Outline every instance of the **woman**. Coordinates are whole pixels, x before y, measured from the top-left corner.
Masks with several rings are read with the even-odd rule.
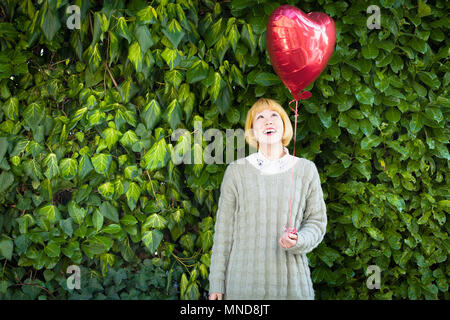
[[[317,168],[312,161],[289,155],[287,147],[293,135],[292,128],[289,118],[284,110],[276,101],[262,98],[251,107],[247,115],[245,131],[246,141],[257,149],[257,152],[245,157],[245,161],[232,161],[225,170],[218,206],[211,260],[209,280],[209,299],[314,299],[314,293],[306,254],[314,249],[323,239],[327,224],[326,209]],[[289,226],[289,212],[291,212],[291,224],[299,233],[291,234],[284,230]]]

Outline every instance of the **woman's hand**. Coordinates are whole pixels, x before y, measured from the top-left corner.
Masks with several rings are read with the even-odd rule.
[[[284,232],[282,236],[279,241],[280,244],[283,248],[288,249],[296,245],[298,236],[295,234]]]
[[[209,300],[222,300],[222,293],[211,293],[209,296]]]

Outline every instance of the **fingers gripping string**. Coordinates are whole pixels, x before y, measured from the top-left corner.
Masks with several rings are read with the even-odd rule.
[[[296,234],[297,230],[296,229],[292,227],[291,221],[292,211],[292,200],[293,202],[292,195],[293,192],[292,187],[295,164],[294,166],[293,164],[291,172],[290,191],[291,192],[290,197],[290,204],[289,221],[289,225],[287,229],[285,226],[285,232]],[[298,111],[298,100],[294,100],[290,101],[289,104],[289,108],[294,111],[295,118],[294,133],[294,142],[293,155],[295,158],[295,152],[296,138]],[[307,99],[311,97],[311,93],[309,91],[305,91],[300,95],[299,100],[303,99]],[[295,101],[295,111],[291,106],[291,104]]]

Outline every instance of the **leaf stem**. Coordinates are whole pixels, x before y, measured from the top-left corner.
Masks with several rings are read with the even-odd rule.
[[[20,286],[29,285],[38,287],[46,292],[55,300],[56,300],[56,298],[47,288],[43,287],[38,284],[27,283],[23,283],[19,280],[17,276],[16,275],[16,279],[19,283],[14,284],[17,286]]]

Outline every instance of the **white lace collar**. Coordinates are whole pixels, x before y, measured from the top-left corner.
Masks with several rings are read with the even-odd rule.
[[[285,147],[283,147],[285,154],[279,159],[271,160],[264,156],[264,154],[259,150],[255,153],[251,154],[246,157],[253,166],[260,170],[261,174],[274,174],[278,173],[283,172],[289,169],[295,164],[296,159],[297,158],[289,154],[289,150]]]

